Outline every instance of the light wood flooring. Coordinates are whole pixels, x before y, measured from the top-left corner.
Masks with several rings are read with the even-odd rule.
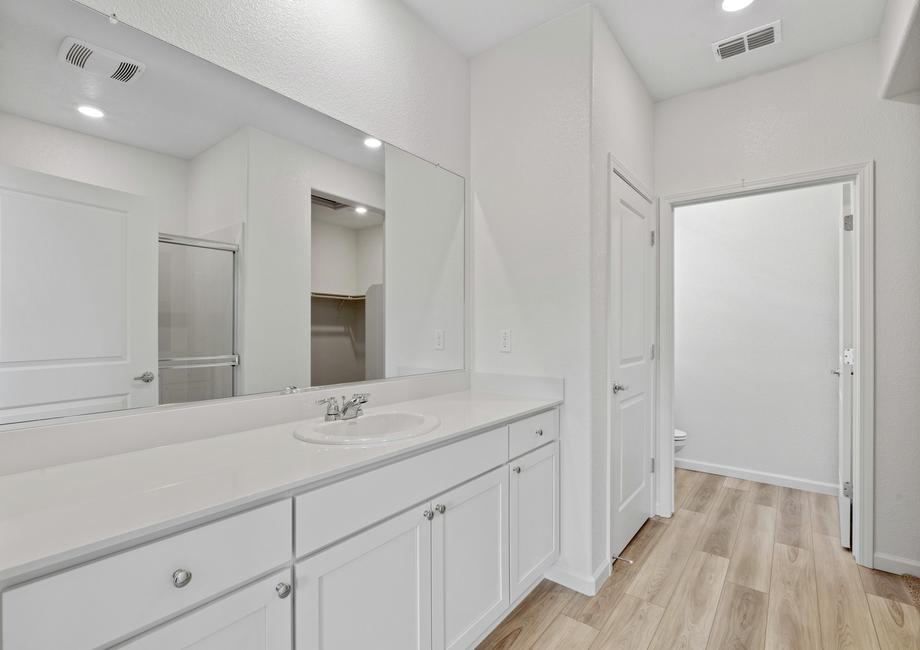
[[[622,554],[635,564],[615,563],[613,573],[596,597],[590,598],[544,580],[481,645],[479,649],[652,649],[700,648],[828,649],[832,648],[920,650],[920,617],[901,578],[856,566],[850,553],[839,545],[835,497],[679,469],[676,473],[676,512],[671,519],[649,519]]]

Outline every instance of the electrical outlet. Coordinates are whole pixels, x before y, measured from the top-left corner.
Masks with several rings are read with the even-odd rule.
[[[505,353],[511,353],[511,329],[501,329],[500,332],[500,336],[499,351]]]
[[[442,329],[434,329],[434,350],[444,350],[445,346],[445,331]]]

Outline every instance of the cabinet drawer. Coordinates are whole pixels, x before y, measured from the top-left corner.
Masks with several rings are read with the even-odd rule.
[[[291,559],[291,500],[284,500],[221,520],[35,581],[6,591],[2,597],[3,650],[46,650],[50,648],[83,649],[105,645],[268,571]],[[185,585],[178,588],[174,582],[174,571],[186,570],[192,575]]]
[[[503,427],[472,437],[312,491],[295,498],[296,526],[295,548],[298,557],[305,555],[394,514],[504,463],[508,457],[508,428]]]
[[[511,459],[518,456],[558,438],[559,430],[559,412],[557,408],[553,410],[538,414],[511,424],[509,440],[510,454]]]

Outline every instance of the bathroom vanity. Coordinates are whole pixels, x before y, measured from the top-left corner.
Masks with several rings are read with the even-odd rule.
[[[4,506],[0,526],[0,572],[3,650],[116,647],[138,649],[179,647],[263,650],[339,648],[471,648],[538,582],[559,551],[559,400],[537,400],[464,392],[378,407],[367,412],[414,412],[440,420],[430,434],[378,445],[319,445],[295,439],[296,422],[1,477],[0,494],[17,496],[17,504]]]

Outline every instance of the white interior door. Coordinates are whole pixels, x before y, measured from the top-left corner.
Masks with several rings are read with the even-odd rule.
[[[652,401],[652,334],[654,322],[655,294],[652,246],[653,212],[651,203],[615,173],[611,173],[609,188],[609,243],[608,394],[609,461],[611,498],[610,527],[610,554],[618,555],[651,514]]]
[[[839,380],[838,417],[838,508],[841,543],[845,548],[851,548],[852,476],[852,441],[853,407],[852,399],[855,357],[854,342],[855,256],[854,243],[854,188],[851,182],[842,185],[842,200],[843,226],[840,230],[839,271],[839,338],[840,352],[837,373]]]
[[[0,423],[97,412],[157,404],[157,223],[140,197],[17,168],[0,166]],[[146,372],[154,374],[151,381],[136,379]]]

